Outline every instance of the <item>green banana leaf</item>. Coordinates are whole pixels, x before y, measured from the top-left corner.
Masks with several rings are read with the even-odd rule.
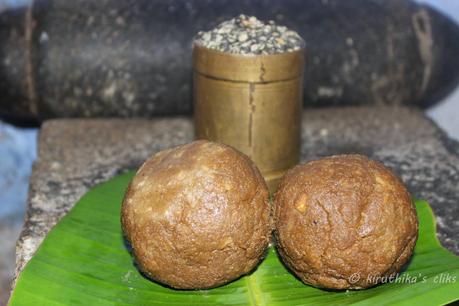
[[[254,273],[224,286],[209,290],[191,291],[175,290],[161,286],[143,277],[136,268],[129,253],[124,244],[120,227],[120,206],[126,186],[132,178],[133,173],[129,173],[117,177],[90,190],[49,234],[35,255],[20,274],[9,305],[196,305],[326,305],[333,304],[375,305],[380,304],[417,305],[441,305],[459,299],[459,258],[446,250],[439,243],[435,234],[435,220],[431,209],[426,201],[416,201],[417,212],[420,220],[420,233],[413,257],[407,268],[396,281],[389,282],[366,290],[354,291],[328,291],[315,288],[303,284],[284,268],[273,249],[270,249],[267,256]]]

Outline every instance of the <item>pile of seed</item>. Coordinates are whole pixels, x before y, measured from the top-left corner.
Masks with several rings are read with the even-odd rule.
[[[207,32],[198,32],[194,42],[205,47],[223,52],[248,55],[271,54],[295,51],[301,48],[303,44],[302,38],[294,31],[288,29],[284,26],[276,25],[273,20],[265,23],[252,16],[241,15],[220,24],[212,30]]]

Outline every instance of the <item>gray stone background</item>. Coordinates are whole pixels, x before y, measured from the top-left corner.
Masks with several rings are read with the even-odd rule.
[[[0,305],[5,304],[14,270],[15,244],[21,228],[24,216],[28,185],[28,180],[33,162],[36,157],[37,129],[23,129],[14,127],[0,121]],[[431,118],[453,138],[459,140],[459,87],[451,95],[426,111],[427,116]],[[422,0],[445,13],[459,22],[459,0]],[[26,4],[29,0],[0,0],[0,10],[3,8]]]

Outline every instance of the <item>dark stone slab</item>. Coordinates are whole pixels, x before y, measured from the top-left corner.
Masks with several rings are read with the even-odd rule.
[[[334,105],[407,104],[425,105],[436,102],[456,86],[459,78],[459,26],[437,11],[415,1],[383,0],[366,1],[360,0],[269,0],[236,1],[218,0],[207,1],[197,0],[141,0],[128,2],[115,0],[94,1],[34,0],[32,6],[0,13],[0,116],[13,118],[96,117],[141,117],[165,114],[190,113],[192,109],[191,60],[192,39],[198,31],[210,29],[220,22],[242,13],[256,16],[263,20],[272,19],[297,31],[306,41],[306,61],[304,83],[305,105],[312,106]]]
[[[31,257],[47,233],[88,189],[124,171],[135,168],[150,155],[156,151],[190,141],[193,137],[191,118],[186,117],[146,120],[100,119],[59,120],[47,121],[42,128],[39,141],[39,156],[33,170],[29,195],[29,205],[24,227],[17,246],[17,272],[21,271],[24,265]],[[459,255],[459,189],[457,185],[459,178],[459,159],[457,143],[447,138],[439,128],[419,111],[406,108],[353,108],[320,109],[303,111],[303,135],[302,160],[305,161],[332,154],[351,153],[362,153],[379,160],[391,167],[400,175],[415,197],[428,200],[436,213],[438,224],[438,235],[443,245]]]

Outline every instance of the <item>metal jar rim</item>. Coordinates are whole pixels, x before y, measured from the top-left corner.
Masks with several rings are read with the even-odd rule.
[[[304,67],[304,57],[305,49],[303,48],[295,51],[265,55],[246,55],[223,52],[207,48],[202,46],[194,42],[193,49],[193,67],[195,71],[208,77],[218,79],[232,81],[258,83],[263,83],[288,80],[302,76]]]

